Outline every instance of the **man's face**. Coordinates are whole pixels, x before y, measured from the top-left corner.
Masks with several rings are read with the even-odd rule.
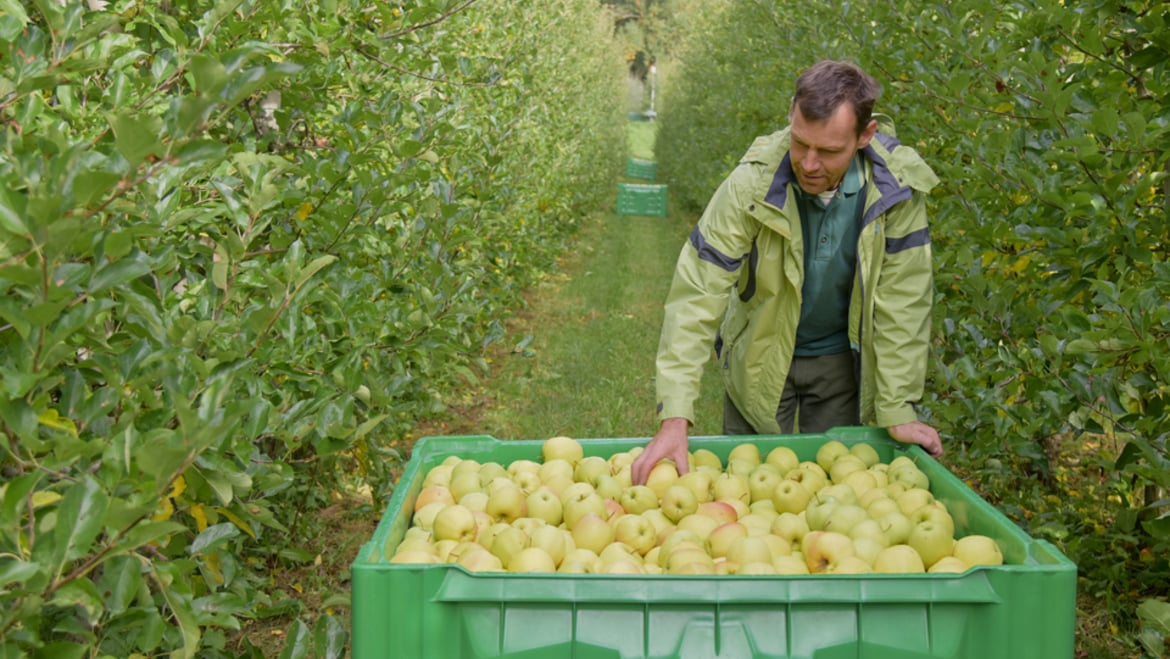
[[[816,122],[805,120],[798,105],[794,105],[790,114],[790,153],[792,166],[800,186],[806,193],[815,194],[835,189],[847,171],[856,152],[868,145],[876,130],[876,121],[871,121],[859,137],[855,129],[856,121],[852,107],[847,103],[840,104],[827,120]]]

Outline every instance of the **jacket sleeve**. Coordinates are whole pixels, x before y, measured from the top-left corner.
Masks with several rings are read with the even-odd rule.
[[[876,363],[875,420],[877,425],[886,427],[918,420],[914,405],[922,399],[929,354],[933,297],[932,256],[924,195],[916,191],[910,198],[894,207],[887,217],[885,251],[881,272],[875,292],[873,340]]]
[[[703,367],[711,359],[713,343],[728,303],[728,297],[760,226],[744,212],[750,197],[751,165],[740,165],[717,189],[681,251],[664,308],[664,317],[656,361],[657,419],[684,417],[694,422],[694,402],[698,398]]]

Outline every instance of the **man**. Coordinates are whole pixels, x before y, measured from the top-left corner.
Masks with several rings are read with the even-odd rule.
[[[894,139],[892,123],[871,113],[881,86],[860,68],[844,62],[822,61],[798,77],[787,129],[757,139],[713,196],[680,255],[666,304],[657,360],[658,432],[633,464],[633,481],[642,484],[653,465],[667,457],[683,472],[687,469],[688,433],[702,370],[714,345],[725,388],[724,434],[821,432],[835,426],[865,424],[884,426],[895,440],[922,445],[931,455],[942,455],[937,430],[918,420],[914,405],[922,396],[928,356],[933,283],[925,195],[939,180],[916,152]]]

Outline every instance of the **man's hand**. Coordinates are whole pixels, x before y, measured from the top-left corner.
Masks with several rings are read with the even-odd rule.
[[[914,421],[908,423],[891,426],[887,429],[889,434],[896,440],[903,443],[916,444],[922,447],[933,457],[938,458],[944,453],[941,440],[936,430],[931,426],[920,421]]]
[[[689,423],[686,418],[671,418],[663,420],[657,433],[631,465],[631,476],[634,484],[644,484],[651,470],[660,460],[667,458],[673,461],[680,475],[689,471],[688,456],[688,437]]]

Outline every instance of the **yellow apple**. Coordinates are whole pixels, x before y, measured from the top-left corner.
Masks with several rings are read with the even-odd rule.
[[[546,484],[550,479],[557,478],[566,478],[571,481],[574,481],[575,471],[575,466],[567,460],[560,458],[556,458],[546,461],[541,465],[537,473],[541,482]]]
[[[450,504],[440,501],[434,501],[415,511],[412,517],[412,524],[422,529],[429,531],[432,529],[433,522],[438,512]]]
[[[626,488],[622,484],[617,477],[607,474],[602,474],[596,480],[594,487],[596,492],[605,499],[612,499],[619,500],[622,494]]]
[[[965,536],[957,540],[953,549],[953,556],[969,566],[986,565],[995,566],[1002,565],[1004,561],[1001,548],[995,540],[987,536],[975,534]]]
[[[745,506],[751,502],[750,484],[746,476],[725,472],[712,481],[712,495],[715,500],[740,500]]]
[[[722,524],[711,530],[708,536],[708,544],[712,557],[717,558],[725,557],[733,541],[739,538],[746,537],[749,535],[747,527],[737,521]]]
[[[816,452],[815,457],[816,463],[828,474],[831,465],[835,460],[844,455],[849,454],[849,448],[843,443],[837,440],[829,440],[820,446]]]
[[[812,497],[811,493],[798,481],[786,478],[777,484],[772,493],[772,501],[777,512],[782,513],[787,512],[795,514],[806,509]]]
[[[840,562],[843,558],[855,556],[852,540],[847,535],[835,532],[814,530],[805,535],[802,541],[801,552],[804,556],[810,572],[815,573],[825,572],[830,566]]]
[[[799,555],[791,555],[775,556],[772,562],[777,574],[786,575],[810,574],[807,564]]]
[[[709,536],[709,534],[720,524],[712,518],[704,515],[692,514],[679,519],[676,524],[678,529],[687,530],[691,531],[705,541]]]
[[[727,502],[723,501],[714,500],[704,502],[699,504],[695,514],[706,515],[721,523],[738,520],[739,514],[737,509]]]
[[[955,525],[952,517],[941,502],[937,501],[933,501],[916,509],[911,513],[908,516],[913,524],[929,520],[940,524],[947,528],[952,535],[954,535]]]
[[[898,510],[892,510],[877,518],[878,523],[885,535],[890,545],[906,543],[912,530],[914,525],[907,516],[903,514]]]
[[[720,472],[723,470],[723,464],[719,457],[713,452],[705,448],[701,448],[696,450],[692,453],[694,465],[698,468],[706,466]]]
[[[868,468],[880,462],[880,457],[877,451],[872,445],[864,443],[858,443],[850,446],[850,453],[862,459]]]
[[[683,518],[696,512],[699,503],[693,491],[684,485],[675,484],[668,486],[661,496],[660,508],[668,519],[676,524]]]
[[[641,515],[633,514],[624,514],[614,522],[614,542],[622,543],[634,549],[642,557],[657,545],[657,531],[649,519]]]
[[[965,572],[971,567],[960,559],[954,556],[944,556],[932,565],[927,571],[930,573],[960,573]]]
[[[430,503],[439,502],[446,504],[456,503],[457,499],[448,487],[439,485],[433,485],[422,489],[416,497],[413,509],[416,512]],[[476,489],[479,489],[477,479]]]
[[[530,546],[513,555],[507,563],[507,571],[512,572],[556,572],[556,563],[543,548]]]
[[[854,548],[854,552],[856,556],[871,566],[873,566],[879,553],[886,548],[884,544],[872,537],[868,536],[862,536],[853,539]]]
[[[701,503],[712,500],[711,485],[713,479],[711,473],[707,470],[695,469],[679,477],[677,484],[684,486],[691,490],[694,494],[697,502]]]
[[[432,532],[436,541],[448,540],[461,541],[473,540],[477,537],[478,527],[474,514],[470,509],[458,504],[448,504],[438,511],[432,523]]]
[[[881,550],[874,561],[874,571],[880,573],[925,573],[925,565],[919,553],[911,546],[904,544],[895,544]]]
[[[498,557],[503,565],[508,567],[512,558],[520,552],[530,546],[530,537],[522,530],[513,526],[507,526],[495,534],[488,549],[491,553]]]
[[[585,456],[576,465],[573,476],[574,480],[580,482],[587,482],[596,487],[599,479],[603,476],[612,477],[612,470],[608,460],[600,456]]]
[[[461,554],[456,562],[470,571],[475,572],[498,572],[504,570],[503,565],[499,558],[485,549],[475,544],[473,548]]]
[[[511,462],[507,467],[509,477],[513,478],[519,473],[534,473],[539,474],[540,467],[540,463],[536,461],[528,459],[519,459]]]
[[[435,485],[440,485],[445,486],[449,484],[453,469],[453,465],[445,464],[441,464],[429,469],[425,477],[422,484],[424,488]]]
[[[774,466],[768,463],[761,463],[752,470],[748,475],[750,502],[755,502],[765,500],[771,500],[776,487],[784,480],[782,473]]]
[[[569,499],[596,492],[595,487],[591,484],[587,482],[582,482],[578,481],[568,486],[559,494],[563,504]]]
[[[546,463],[555,459],[562,459],[574,465],[584,457],[584,450],[580,442],[575,439],[564,436],[555,436],[545,440],[542,444],[541,451],[543,459]]]
[[[417,550],[406,550],[408,551],[398,552],[391,557],[390,562],[397,564],[432,564],[440,562],[438,558],[434,553]]]
[[[749,442],[742,442],[733,447],[728,455],[728,462],[738,459],[746,461],[754,466],[761,464],[761,454],[759,448],[756,444]]]
[[[908,489],[896,498],[899,508],[905,515],[909,516],[917,509],[927,504],[931,503],[935,500],[933,495],[929,490],[916,487]]]
[[[873,568],[866,562],[862,559],[856,556],[845,556],[838,561],[830,563],[825,569],[825,573],[830,574],[842,575],[853,574],[863,574],[873,572]]]
[[[664,459],[652,467],[646,478],[645,485],[649,487],[659,499],[664,494],[666,489],[675,483],[679,477],[678,471],[674,463]]]
[[[563,504],[550,488],[544,486],[527,495],[526,502],[527,514],[532,517],[538,518],[553,526],[559,525],[563,520]]]
[[[626,512],[632,514],[640,514],[648,510],[659,508],[659,499],[653,489],[646,485],[635,485],[624,489],[618,501]]]
[[[485,509],[487,513],[497,520],[510,522],[516,519],[527,515],[527,494],[519,487],[514,485],[510,487],[501,487],[490,493]]]
[[[756,562],[771,562],[773,557],[768,544],[761,537],[748,536],[734,539],[729,546],[725,555],[727,560],[741,566]]]
[[[773,534],[783,539],[793,546],[799,546],[800,542],[803,538],[810,530],[805,519],[794,513],[784,512],[779,514],[772,524],[770,531]]]
[[[834,483],[843,483],[846,477],[850,474],[856,472],[863,472],[867,470],[866,464],[858,457],[851,454],[844,454],[835,459],[828,469],[830,480]]]
[[[595,514],[604,521],[608,520],[610,512],[602,498],[595,492],[590,492],[573,496],[563,502],[563,520],[567,528],[572,529],[585,514]]]
[[[465,494],[457,500],[457,503],[466,507],[474,512],[479,511],[486,511],[486,505],[489,497],[486,492],[480,491],[476,491]]]
[[[785,446],[778,446],[769,451],[765,459],[765,462],[772,465],[778,469],[783,476],[797,467],[800,461],[796,453],[792,448]]]
[[[595,512],[586,512],[579,518],[574,520],[570,527],[574,544],[579,548],[588,549],[598,554],[614,539],[614,529],[602,515]],[[567,525],[569,520],[566,518]]]
[[[932,520],[927,520],[914,525],[906,542],[917,551],[925,566],[929,567],[943,557],[952,554],[955,542],[953,538],[953,531],[944,525]]]

